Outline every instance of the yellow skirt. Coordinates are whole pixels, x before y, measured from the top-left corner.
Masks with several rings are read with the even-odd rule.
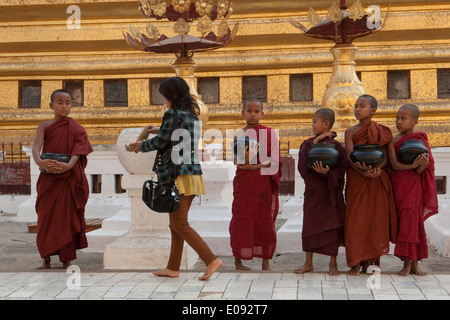
[[[199,195],[197,194],[204,195],[205,193],[205,189],[204,182],[202,176],[203,175],[179,175],[177,178],[176,183],[179,193],[180,194],[184,194],[185,196],[194,195]]]

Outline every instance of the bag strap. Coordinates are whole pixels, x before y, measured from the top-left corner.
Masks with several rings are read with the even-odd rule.
[[[162,149],[158,149],[157,152],[152,170],[155,172],[157,167],[157,163],[159,159],[160,158],[161,158],[163,153],[167,151],[170,147],[171,150],[173,146],[173,143],[171,139],[170,140],[169,144]],[[174,119],[172,123],[172,132],[178,128],[178,115],[176,110],[175,109],[171,109],[174,111]]]

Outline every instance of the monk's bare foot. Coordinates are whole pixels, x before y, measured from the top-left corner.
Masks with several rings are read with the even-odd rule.
[[[351,268],[347,273],[348,275],[359,276],[360,274],[360,269],[361,265],[359,264],[357,264],[357,265]]]
[[[313,265],[309,264],[306,264],[306,263],[298,269],[297,268],[294,272],[298,274],[302,274],[307,272],[311,272],[315,270],[314,269]]]
[[[206,266],[206,269],[204,275],[198,278],[200,280],[207,280],[211,277],[214,272],[222,266],[222,261],[218,258],[215,259]]]
[[[336,264],[330,264],[329,269],[329,275],[336,276],[340,275],[341,274],[338,269]]]
[[[411,272],[419,276],[426,276],[427,274],[427,273],[421,270],[418,265],[418,261],[415,261],[411,262]]]
[[[363,261],[361,264],[362,268],[362,272],[365,273],[367,273],[367,271],[371,263],[371,261],[369,260],[365,260],[367,261]]]
[[[262,270],[271,270],[269,260],[267,259],[263,259],[262,266]]]
[[[409,259],[405,259],[404,261],[404,265],[403,269],[398,272],[397,275],[402,276],[408,276],[410,274],[411,270],[411,263]]]
[[[51,260],[50,257],[47,257],[43,259],[43,261],[42,265],[36,268],[37,269],[39,270],[44,269],[51,269],[51,265],[50,264]]]
[[[71,261],[66,261],[68,262],[63,262],[63,268],[66,269],[70,266],[71,266]]]
[[[158,276],[174,278],[178,278],[179,276],[179,271],[177,271],[171,270],[166,268],[152,273],[157,276]]]
[[[248,267],[243,265],[242,260],[237,258],[235,258],[235,266],[236,270],[242,270],[247,271],[245,270],[250,270],[252,269]]]

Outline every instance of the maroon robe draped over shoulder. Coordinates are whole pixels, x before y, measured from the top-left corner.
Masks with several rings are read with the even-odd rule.
[[[345,192],[346,200],[345,235],[344,235],[347,263],[351,268],[364,261],[371,260],[377,260],[383,255],[389,253],[389,241],[395,244],[397,237],[398,223],[392,186],[387,172],[383,169],[380,176],[375,178],[365,177],[349,166],[347,172],[347,180]],[[389,128],[373,121],[368,126],[362,128],[354,134],[352,139],[354,144],[378,144],[385,148],[392,139],[392,134]]]
[[[427,136],[424,132],[417,132],[401,137],[394,145],[396,155],[404,141],[415,139],[423,141],[430,152],[430,156],[428,166],[421,174],[416,174],[415,169],[409,170],[393,170],[391,174],[391,180],[393,188],[399,223],[399,228],[398,237],[394,253],[399,259],[408,258],[412,261],[420,260],[428,257],[428,248],[424,225],[425,220],[438,212],[438,203],[435,178],[434,169],[434,160],[428,143]]]
[[[249,260],[255,257],[266,259],[271,259],[274,253],[276,245],[276,239],[275,222],[278,212],[279,207],[278,196],[281,173],[281,160],[278,142],[274,130],[268,127],[262,125],[258,125],[251,129],[247,130],[245,134],[258,140],[263,154],[258,158],[257,163],[263,162],[268,159],[272,159],[274,163],[279,161],[279,166],[268,168],[264,168],[252,171],[237,169],[235,177],[233,181],[233,190],[232,217],[229,228],[230,236],[230,242],[233,254],[237,258],[245,260]],[[276,154],[278,158],[271,156]]]
[[[80,157],[71,170],[61,174],[52,175],[41,172],[36,185],[37,193],[37,199],[35,207],[38,216],[37,225],[37,247],[42,258],[59,253],[60,261],[73,261],[76,257],[75,250],[87,247],[87,241],[85,233],[86,227],[84,213],[89,194],[89,189],[84,170],[87,164],[87,155],[93,151],[84,128],[72,118],[68,117],[50,124],[45,130],[44,135],[43,153],[59,153],[66,154],[70,156],[79,155]]]
[[[327,143],[334,144],[340,155],[340,159],[336,166],[325,175],[318,173],[307,165],[307,155],[313,144],[315,137],[311,137],[303,142],[299,151],[299,156],[298,169],[305,183],[305,187],[303,209],[303,220],[302,241],[303,251],[309,252],[313,252],[330,256],[337,256],[338,252],[339,244],[343,243],[345,212],[345,206],[343,192],[345,181],[345,175],[347,163],[347,158],[345,150],[341,143],[331,138],[325,138],[318,143]]]

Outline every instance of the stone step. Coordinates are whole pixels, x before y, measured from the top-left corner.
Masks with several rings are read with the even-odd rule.
[[[232,252],[230,244],[230,236],[228,230],[225,232],[198,232],[208,245],[214,254],[220,256],[232,256]]]

